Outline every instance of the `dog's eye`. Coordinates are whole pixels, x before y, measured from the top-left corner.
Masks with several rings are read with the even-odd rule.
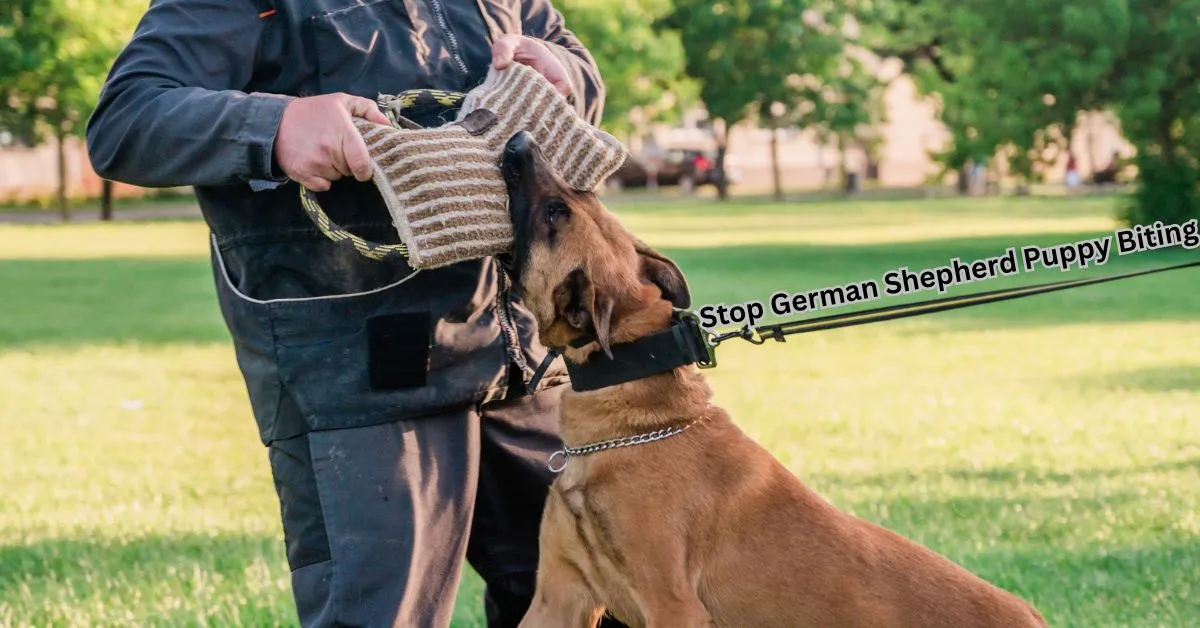
[[[546,205],[546,212],[547,220],[552,224],[566,218],[570,215],[570,208],[566,203],[557,199],[549,201]]]

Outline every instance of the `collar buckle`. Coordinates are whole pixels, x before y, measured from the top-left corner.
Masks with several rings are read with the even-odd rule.
[[[713,341],[714,335],[701,327],[699,316],[691,310],[676,308],[674,312],[674,316],[681,326],[687,329],[688,333],[685,337],[685,341],[689,342],[696,358],[695,362],[700,369],[709,369],[717,367],[716,347]]]

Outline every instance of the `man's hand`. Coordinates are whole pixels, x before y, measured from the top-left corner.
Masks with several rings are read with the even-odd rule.
[[[572,88],[567,70],[562,63],[550,50],[547,44],[540,40],[524,36],[508,34],[495,41],[492,47],[493,65],[497,70],[502,70],[510,65],[514,61],[531,67],[543,76],[564,96],[570,96]]]
[[[286,176],[311,190],[319,192],[328,190],[332,182],[346,176],[353,176],[361,182],[372,178],[371,161],[364,141],[352,121],[352,117],[359,117],[384,125],[391,124],[372,100],[340,93],[310,97],[298,98],[289,103],[284,110],[274,145],[275,157],[280,168]]]

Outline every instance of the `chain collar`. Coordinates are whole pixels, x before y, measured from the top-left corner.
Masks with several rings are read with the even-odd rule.
[[[560,473],[566,466],[570,458],[588,455],[607,450],[638,445],[663,440],[681,434],[700,421],[698,419],[681,426],[669,427],[646,433],[623,437],[577,447],[564,446],[561,450],[554,452],[549,458],[547,464],[550,471],[554,473]],[[560,463],[555,462],[561,457]]]

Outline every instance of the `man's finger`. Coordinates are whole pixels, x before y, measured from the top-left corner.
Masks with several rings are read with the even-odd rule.
[[[379,109],[376,103],[366,98],[351,96],[347,96],[346,100],[342,102],[353,117],[363,118],[374,123],[385,125],[390,125],[390,121]]]
[[[564,76],[555,77],[547,76],[547,78],[559,93],[565,97],[571,95],[572,89],[570,81]]]
[[[493,66],[500,71],[508,67],[514,59],[514,54],[522,40],[520,37],[512,35],[506,35],[497,40],[493,45],[492,50],[492,60]]]
[[[305,187],[315,192],[324,192],[329,190],[331,186],[331,182],[324,178],[313,175],[307,175],[298,179],[298,182]]]
[[[349,135],[344,137],[342,147],[346,164],[354,178],[361,182],[371,180],[373,173],[369,153],[367,147],[359,135]]]
[[[338,178],[351,176],[351,170],[347,163],[344,147],[346,140],[344,135],[341,144],[334,149],[330,151],[329,166],[335,174],[325,177],[331,180],[337,180]]]
[[[331,182],[336,181],[351,174],[344,162],[344,158],[339,139],[331,138],[332,145],[320,150],[320,157],[310,162],[306,169],[311,176],[316,176]]]
[[[545,77],[556,89],[562,96],[569,96],[571,92],[571,83],[566,70],[562,63],[549,49],[547,45],[540,41],[522,37],[514,51],[513,60],[532,67]]]

